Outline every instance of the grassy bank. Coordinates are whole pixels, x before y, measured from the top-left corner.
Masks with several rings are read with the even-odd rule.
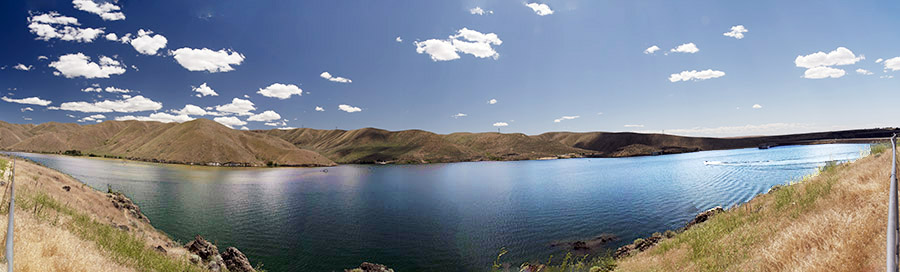
[[[206,271],[186,260],[184,249],[145,222],[134,218],[127,213],[113,207],[105,195],[65,175],[30,162],[18,160],[16,164],[16,220],[14,233],[15,271]],[[0,208],[0,222],[7,223],[8,213],[9,182],[0,188],[4,190],[3,204]],[[164,247],[167,252],[157,251],[156,246]],[[0,233],[6,234],[5,227]],[[9,158],[0,158],[3,162]]]
[[[617,262],[617,271],[872,271],[884,269],[884,245],[889,185],[888,178],[891,162],[890,147],[875,144],[871,149],[871,155],[853,163],[826,167],[819,174],[785,186],[777,186],[772,190],[669,239],[665,239],[653,248]]]

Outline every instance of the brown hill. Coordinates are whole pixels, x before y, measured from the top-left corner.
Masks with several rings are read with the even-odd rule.
[[[6,128],[9,132],[2,131],[2,148],[7,150],[49,153],[60,153],[75,150],[85,155],[116,157],[147,161],[190,164],[263,166],[269,164],[296,166],[325,166],[336,165],[332,161],[312,151],[301,149],[281,139],[258,133],[234,130],[207,119],[199,119],[183,123],[171,123],[128,121],[108,121],[97,124],[85,125],[52,123],[47,123],[31,127],[0,122],[0,129]]]

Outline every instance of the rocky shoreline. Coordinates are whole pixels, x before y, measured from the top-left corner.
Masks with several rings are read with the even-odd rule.
[[[638,238],[633,243],[618,248],[612,256],[616,259],[623,258],[641,252],[646,251],[665,239],[672,238],[676,235],[685,231],[699,224],[707,221],[715,215],[725,212],[725,210],[720,206],[718,206],[700,213],[693,219],[687,223],[684,227],[674,231],[668,230],[663,233],[658,232],[646,238]]]

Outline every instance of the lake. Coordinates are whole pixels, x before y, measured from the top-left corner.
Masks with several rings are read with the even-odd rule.
[[[679,228],[701,211],[717,206],[727,207],[744,202],[772,187],[813,173],[827,162],[856,160],[869,145],[862,144],[831,144],[698,152],[673,155],[625,158],[594,158],[536,161],[481,162],[417,165],[345,165],[328,168],[231,168],[197,167],[26,153],[14,153],[68,174],[103,192],[108,185],[132,198],[156,227],[183,243],[200,234],[224,248],[233,245],[245,253],[254,264],[261,263],[270,271],[342,271],[366,261],[386,264],[397,271],[486,271],[502,246],[510,250],[503,260],[517,265],[524,261],[546,260],[552,254],[559,261],[567,249],[549,246],[555,242],[587,239],[606,233],[619,238],[606,246],[612,249],[655,232]]]

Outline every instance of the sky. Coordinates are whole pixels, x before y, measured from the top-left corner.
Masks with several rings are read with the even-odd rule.
[[[580,0],[512,1],[137,1],[72,0],[68,1],[4,1],[0,6],[0,92],[0,120],[12,123],[77,122],[87,124],[111,120],[151,120],[179,123],[197,118],[211,119],[235,129],[313,128],[324,129],[353,129],[373,127],[391,130],[420,129],[438,133],[498,131],[531,135],[554,131],[632,131],[698,136],[765,135],[843,129],[900,126],[891,116],[900,116],[900,107],[889,106],[900,98],[900,20],[900,3],[893,1],[595,1]]]

